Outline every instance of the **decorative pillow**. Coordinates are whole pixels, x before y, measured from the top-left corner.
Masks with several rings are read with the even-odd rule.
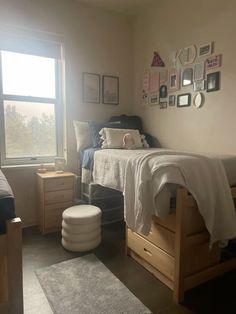
[[[102,142],[101,137],[99,133],[103,128],[111,128],[115,129],[120,128],[118,129],[123,128],[123,125],[119,122],[103,122],[105,123],[90,122],[89,124],[92,137],[93,147],[95,148],[100,147],[102,146]]]
[[[134,143],[135,148],[139,148],[143,147],[140,134],[138,130],[128,129],[120,129],[108,128],[104,128],[98,133],[101,135],[102,143],[102,148],[123,148],[123,140],[124,136],[128,133],[133,137]]]
[[[141,136],[141,140],[143,145],[143,147],[148,148],[150,147],[149,143],[147,142],[146,137],[143,133]]]
[[[73,122],[75,133],[77,145],[77,150],[78,152],[92,146],[92,138],[89,125],[89,122],[79,121],[74,120]]]

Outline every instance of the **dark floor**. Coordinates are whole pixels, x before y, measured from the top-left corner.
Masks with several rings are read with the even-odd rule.
[[[128,288],[139,299],[154,313],[163,314],[184,313],[211,314],[236,314],[236,271],[227,274],[198,287],[186,293],[185,302],[182,306],[174,303],[172,299],[172,292],[168,288],[129,257],[125,256],[125,232],[124,225],[120,223],[108,225],[103,227],[103,240],[101,245],[96,249],[93,252]],[[49,305],[39,284],[37,279],[34,274],[34,270],[80,256],[85,254],[68,252],[62,248],[60,241],[61,238],[59,233],[42,236],[35,226],[23,230],[23,258],[24,298],[25,314],[47,314],[52,313]]]

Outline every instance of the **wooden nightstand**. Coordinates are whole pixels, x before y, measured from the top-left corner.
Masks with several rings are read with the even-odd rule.
[[[65,172],[58,174],[55,172],[48,172],[44,173],[37,173],[37,182],[38,204],[38,222],[39,228],[42,234],[58,231],[61,229],[62,218],[62,214],[65,209],[69,207],[74,205],[75,193],[75,175],[69,172]]]

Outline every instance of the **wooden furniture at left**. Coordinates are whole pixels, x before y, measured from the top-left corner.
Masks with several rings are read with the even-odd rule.
[[[75,193],[75,176],[73,173],[69,172],[58,173],[54,172],[48,172],[44,173],[37,173],[37,183],[38,205],[38,225],[40,230],[42,234],[45,234],[58,231],[61,229],[62,218],[62,214],[65,209],[74,205]]]
[[[21,220],[18,218],[16,218],[11,220],[7,221],[7,230],[6,234],[0,235],[0,314],[23,314],[23,294],[22,271],[22,233]]]

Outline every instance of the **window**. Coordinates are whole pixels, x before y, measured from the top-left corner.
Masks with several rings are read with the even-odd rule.
[[[0,53],[0,79],[1,83],[0,90],[1,95],[0,112],[1,152],[1,160],[3,165],[34,163],[39,163],[52,162],[56,156],[62,156],[62,137],[61,107],[59,82],[61,81],[59,75],[60,72],[58,59],[54,58],[2,50]]]

